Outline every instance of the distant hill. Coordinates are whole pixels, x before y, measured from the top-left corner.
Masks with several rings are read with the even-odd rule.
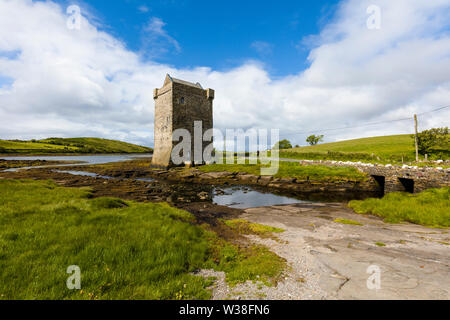
[[[391,136],[386,136],[366,138],[330,143],[320,144],[320,145],[281,150],[281,156],[292,158],[315,159],[350,160],[374,160],[397,161],[401,161],[403,156],[404,161],[413,161],[415,157],[414,141],[410,135],[395,135]],[[430,159],[436,158],[448,159],[450,150],[438,150],[430,155]]]
[[[47,138],[49,139],[27,141],[13,140],[0,140],[0,154],[20,154],[65,153],[101,154],[114,153],[150,153],[154,150],[150,148],[132,144],[120,141],[97,138]]]

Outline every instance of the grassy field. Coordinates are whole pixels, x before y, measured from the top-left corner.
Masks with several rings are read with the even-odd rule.
[[[94,154],[107,153],[148,153],[153,152],[151,148],[136,145],[120,141],[96,138],[70,138],[66,139],[60,138],[48,138],[50,139],[27,141],[0,140],[0,153],[26,154],[29,153],[33,154],[48,153],[90,153]]]
[[[205,227],[196,225],[194,216],[187,212],[173,208],[166,204],[138,203],[111,198],[93,198],[90,189],[62,188],[50,181],[0,180],[0,300],[15,299],[209,299],[210,293],[206,288],[212,281],[191,274],[195,270],[209,268],[225,271],[230,284],[259,279],[269,282],[279,275],[284,267],[284,261],[265,247],[254,246],[243,249],[219,237]],[[77,265],[81,270],[81,290],[69,290],[66,286],[68,266]]]
[[[406,162],[415,160],[415,149],[411,135],[397,135],[393,136],[387,136],[367,138],[330,143],[321,144],[314,146],[309,146],[279,151],[281,157],[299,159],[317,159],[342,160],[389,161],[399,162],[403,159]],[[447,154],[447,160],[449,150],[441,150],[442,153]],[[439,156],[430,155],[430,160]]]
[[[351,201],[349,205],[356,212],[361,214],[366,213],[373,214],[383,218],[387,222],[394,223],[405,222],[409,222],[426,226],[435,227],[450,227],[450,187],[427,190],[419,194],[397,193],[391,193],[380,199],[368,199],[361,201]]]
[[[317,165],[301,165],[295,162],[288,162],[280,161],[278,173],[273,177],[282,178],[293,178],[318,181],[338,181],[343,180],[362,181],[366,179],[366,175],[362,173],[355,168],[349,167],[333,167]],[[198,167],[198,169],[204,172],[222,172],[222,171],[238,173],[243,172],[259,176],[261,173],[261,164],[214,164]]]

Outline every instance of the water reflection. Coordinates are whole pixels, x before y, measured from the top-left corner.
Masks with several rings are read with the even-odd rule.
[[[256,207],[260,207],[278,205],[310,202],[312,201],[304,201],[293,198],[292,197],[282,196],[270,193],[265,193],[246,187],[235,188],[214,189],[213,199],[213,203],[234,208],[244,209]]]

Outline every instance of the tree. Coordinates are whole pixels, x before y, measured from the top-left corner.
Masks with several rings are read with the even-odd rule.
[[[279,147],[277,148],[281,150],[284,149],[291,149],[292,147],[292,143],[291,145],[290,141],[285,139],[280,141],[275,144],[274,148]]]
[[[435,128],[418,133],[418,147],[420,155],[431,154],[434,148],[439,149],[448,149],[449,145],[450,145],[449,140],[449,133],[448,127],[443,128]],[[412,138],[415,139],[415,135],[412,135]]]
[[[307,142],[311,145],[317,145],[318,143],[323,141],[324,136],[322,135],[318,136],[314,135],[309,136],[306,140],[306,142]]]

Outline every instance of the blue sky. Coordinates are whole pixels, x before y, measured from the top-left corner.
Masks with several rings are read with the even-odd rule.
[[[307,59],[310,47],[302,40],[306,37],[319,33],[333,15],[338,1],[334,0],[300,1],[280,1],[231,0],[227,1],[185,0],[154,0],[150,1],[126,0],[97,0],[93,1],[77,2],[81,7],[86,9],[98,19],[102,29],[122,40],[130,50],[143,53],[143,58],[172,65],[179,69],[200,66],[207,66],[220,71],[228,70],[244,63],[248,60],[256,60],[264,65],[270,74],[275,77],[298,73],[309,65]],[[149,47],[146,40],[148,36],[145,30],[150,21],[156,17],[165,24],[164,29],[171,38],[178,43],[179,47],[167,43],[167,39],[159,39],[160,48]],[[75,2],[65,0],[60,2],[66,6]]]
[[[103,137],[152,146],[154,117],[153,89],[161,86],[167,74],[215,89],[214,112],[214,127],[223,131],[227,129],[279,129],[281,137],[290,139],[293,144],[305,145],[307,136],[312,133],[324,134],[326,142],[365,137],[395,134],[411,134],[415,130],[412,117],[449,104],[450,90],[450,0],[355,0],[323,1],[196,1],[76,0],[0,0],[0,139],[27,139],[53,137]],[[419,118],[419,129],[448,126],[450,121],[450,108],[434,113],[427,113]],[[70,5],[77,5],[81,8],[80,28],[74,28],[67,10]],[[373,27],[373,7],[378,10],[377,27]],[[412,121],[392,122],[406,117]]]

